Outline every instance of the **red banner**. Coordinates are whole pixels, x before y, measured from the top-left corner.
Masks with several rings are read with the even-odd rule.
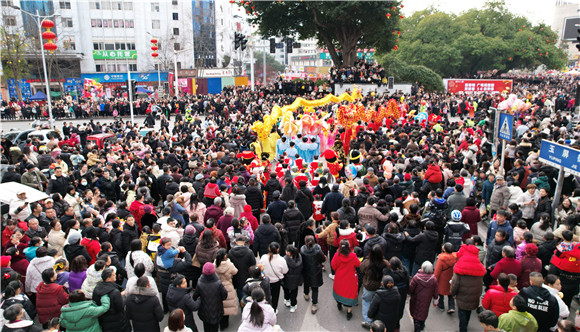
[[[493,93],[495,92],[500,93],[504,91],[510,93],[512,89],[513,80],[485,79],[478,80],[476,79],[447,79],[447,92],[452,93],[459,93],[463,92],[468,94],[476,92],[482,92]]]

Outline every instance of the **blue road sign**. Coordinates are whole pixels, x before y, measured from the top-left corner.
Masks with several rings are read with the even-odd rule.
[[[511,141],[512,139],[513,124],[514,116],[510,114],[502,113],[500,113],[499,124],[498,137],[507,141]]]
[[[549,141],[543,140],[541,143],[541,147],[539,155],[539,160],[546,164],[559,168],[563,166],[565,170],[577,176],[580,176],[580,151],[573,148]]]

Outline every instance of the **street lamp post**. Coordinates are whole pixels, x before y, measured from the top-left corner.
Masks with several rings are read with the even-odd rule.
[[[49,118],[49,124],[51,129],[54,130],[54,120],[52,110],[52,104],[50,92],[50,88],[48,78],[46,62],[44,51],[42,43],[42,34],[41,25],[42,20],[46,19],[51,17],[60,16],[59,14],[45,15],[39,15],[38,9],[36,10],[36,14],[31,13],[24,10],[17,6],[9,6],[12,8],[20,11],[32,17],[37,27],[39,35],[39,40],[41,47],[40,51],[41,51],[43,67],[46,93],[47,97]]]

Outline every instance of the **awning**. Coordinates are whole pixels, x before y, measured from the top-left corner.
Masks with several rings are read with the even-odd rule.
[[[51,91],[50,93],[51,97],[59,97],[61,96],[61,92],[57,92]]]
[[[14,182],[9,182],[0,184],[0,202],[6,204],[10,204],[11,201],[17,198],[17,192],[22,191],[26,192],[27,202],[34,202],[42,200],[49,198],[49,196],[45,193],[20,183]]]

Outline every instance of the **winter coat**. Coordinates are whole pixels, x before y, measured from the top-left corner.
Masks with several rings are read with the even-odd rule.
[[[262,255],[260,259],[259,264],[263,265],[264,269],[264,275],[268,277],[271,283],[275,283],[283,280],[284,276],[288,271],[288,266],[284,258],[277,254],[272,255],[271,260],[269,254],[265,254],[267,255]]]
[[[539,221],[541,213],[546,213],[551,216],[552,208],[552,200],[548,197],[541,197],[538,203],[538,205],[535,211],[535,215],[534,219],[535,221]]]
[[[130,244],[132,240],[139,239],[139,232],[137,227],[137,223],[136,223],[132,226],[127,225],[129,224],[124,224],[123,226],[123,230],[121,235],[122,243],[122,251],[118,252],[119,256],[123,258],[125,258],[126,254],[130,251]]]
[[[447,205],[448,203],[447,212],[447,217],[450,218],[451,216],[451,212],[455,210],[462,212],[466,205],[466,196],[461,192],[454,192],[454,193],[450,195],[447,199]]]
[[[468,275],[454,274],[452,278],[450,292],[455,298],[457,307],[462,310],[476,310],[480,303],[481,291],[483,285],[483,277],[481,276]]]
[[[314,197],[310,189],[304,187],[300,187],[297,191],[295,198],[296,206],[303,215],[305,219],[309,219],[312,215],[314,211],[313,212],[313,207],[312,203],[314,202]]]
[[[208,262],[213,263],[216,257],[217,252],[219,248],[215,242],[212,243],[212,247],[207,248],[207,247],[202,246],[202,242],[199,242],[195,251],[196,257],[201,266]]]
[[[244,207],[247,203],[246,202],[246,196],[242,194],[238,195],[234,194],[230,196],[230,206],[234,208],[234,212],[233,217],[237,219],[239,219],[242,212],[244,212]]]
[[[91,265],[95,263],[97,254],[100,252],[100,244],[98,240],[92,240],[87,238],[83,238],[80,243],[87,249],[87,253],[91,256],[91,260],[88,263],[88,265]]]
[[[275,178],[269,178],[265,185],[264,186],[264,190],[266,193],[266,205],[268,205],[273,199],[273,195],[274,191],[278,191],[281,193],[283,188],[279,181]]]
[[[470,233],[470,229],[468,225],[460,221],[459,222],[453,221],[449,221],[444,228],[444,243],[448,242],[452,244],[454,251],[458,251],[462,244],[464,235]]]
[[[507,240],[511,246],[512,244],[513,246],[513,229],[509,222],[506,220],[503,225],[499,225],[497,221],[494,220],[489,224],[487,234],[486,240],[486,244],[489,246],[492,241],[494,241],[496,231],[501,228],[505,230],[506,231],[508,235],[508,239]]]
[[[406,299],[402,299],[396,286],[389,289],[385,288],[381,288],[377,290],[373,297],[367,313],[368,317],[374,320],[380,320],[384,323],[388,331],[394,331],[397,327],[400,319],[399,314],[399,307],[403,305]]]
[[[507,208],[510,196],[511,196],[509,189],[505,183],[501,185],[495,185],[492,193],[490,199],[490,210],[500,210],[504,206]]]
[[[151,288],[136,287],[138,292],[127,296],[126,305],[126,311],[127,319],[131,321],[132,325],[134,331],[153,332],[159,332],[160,330],[159,322],[163,321],[164,315],[163,309],[155,291]]]
[[[172,274],[178,273],[183,274],[192,263],[192,256],[188,252],[184,252],[182,260],[181,258],[175,259],[172,267],[168,269],[165,269],[157,265],[158,276],[159,292],[166,294],[171,283],[172,279]]]
[[[443,174],[439,166],[435,164],[430,164],[428,167],[426,172],[424,176],[424,179],[429,181],[430,183],[435,184],[439,184],[443,179]]]
[[[438,285],[437,280],[433,274],[427,274],[420,270],[412,279],[409,285],[409,289],[408,294],[411,296],[410,301],[410,312],[412,317],[417,320],[425,321],[428,315],[431,301],[438,298]]]
[[[258,227],[254,233],[254,237],[253,248],[254,254],[260,254],[260,256],[267,255],[268,251],[269,244],[272,242],[276,242],[280,243],[281,239],[280,234],[278,230],[275,226],[270,223],[262,224]]]
[[[215,224],[223,214],[223,211],[221,207],[212,204],[208,209],[207,207],[203,220],[205,225],[205,222],[210,219],[214,219]]]
[[[367,238],[368,239],[364,242],[363,255],[364,258],[367,258],[371,250],[375,245],[379,245],[383,251],[383,255],[388,261],[393,255],[387,258],[387,241],[383,237],[379,235],[375,235],[375,236]],[[404,239],[404,234],[402,238]],[[402,245],[402,241],[401,239],[401,243]]]
[[[25,277],[25,290],[35,293],[38,286],[42,281],[42,273],[45,269],[49,268],[53,268],[55,262],[54,257],[48,256],[34,258],[30,261]]]
[[[228,293],[216,274],[211,275],[203,275],[199,278],[198,283],[193,295],[194,300],[200,299],[200,307],[198,313],[200,319],[204,322],[210,324],[218,324],[224,315],[223,301],[227,299]]]
[[[479,258],[479,250],[477,246],[471,245],[462,245],[459,251],[456,253],[457,261],[453,267],[454,273],[462,275],[482,276],[487,273],[485,268],[481,262]]]
[[[185,326],[197,332],[197,327],[193,316],[193,312],[199,310],[200,305],[200,301],[193,301],[191,294],[191,288],[180,288],[170,285],[166,296],[168,311],[172,311],[179,308],[183,310],[185,315]]]
[[[288,268],[288,272],[284,276],[284,278],[282,282],[284,287],[290,290],[294,290],[298,288],[301,283],[303,268],[303,263],[302,259],[299,254],[295,260],[286,254],[284,257]]]
[[[110,304],[110,300],[108,296],[103,296],[101,300],[102,304],[98,307],[92,300],[71,303],[61,308],[60,323],[61,327],[66,328],[66,331],[75,332],[101,332],[102,330],[98,322],[99,317],[109,310]]]
[[[340,247],[340,242],[344,239],[348,240],[350,247],[351,250],[354,250],[354,248],[359,246],[359,243],[355,233],[354,229],[348,228],[346,229],[339,229],[338,234],[339,232],[339,236],[334,239],[334,243],[332,244],[336,247]]]
[[[300,254],[302,258],[303,266],[303,271],[304,287],[319,287],[323,285],[322,270],[322,265],[327,260],[319,245],[315,243],[310,249],[305,245],[301,247]]]
[[[289,208],[285,210],[281,221],[283,226],[288,232],[288,243],[298,243],[298,231],[301,223],[305,222],[305,217],[298,208]]]
[[[437,245],[438,235],[437,231],[431,230],[426,230],[414,237],[406,237],[406,240],[417,245],[415,253],[415,258],[414,262],[420,265],[426,261],[434,262],[436,249]]]
[[[521,263],[514,258],[505,257],[498,261],[493,269],[490,273],[490,275],[493,279],[497,279],[500,273],[511,274],[509,273],[516,275],[518,278],[521,274]]]
[[[559,317],[559,306],[555,297],[546,289],[540,286],[530,286],[520,290],[519,295],[523,296],[528,305],[527,311],[535,317],[538,323],[538,331],[548,331],[558,323]]]
[[[47,237],[48,249],[53,249],[57,250],[57,256],[63,256],[63,250],[65,243],[66,245],[65,233],[61,231],[55,231],[54,229],[49,232]]]
[[[267,206],[267,210],[266,212],[270,215],[272,223],[281,222],[285,211],[287,208],[287,204],[285,201],[279,200],[274,200]]]
[[[252,302],[247,303],[242,313],[242,321],[240,326],[237,331],[240,332],[272,332],[274,331],[273,327],[277,321],[276,313],[270,304],[266,303],[266,301],[262,301],[257,304],[261,307],[264,314],[264,318],[263,325],[260,327],[255,325],[251,323],[250,318],[250,313],[252,305]]]
[[[78,273],[71,270],[69,274],[69,278],[68,282],[69,286],[69,291],[71,292],[78,289],[81,289],[83,283],[86,278],[86,268],[84,271],[78,272]]]
[[[29,318],[33,320],[36,317],[37,313],[35,305],[24,293],[22,293],[7,299],[5,297],[0,309],[4,310],[14,304],[20,304],[27,313]]]
[[[364,226],[367,224],[371,224],[374,228],[378,230],[378,222],[381,221],[386,222],[389,218],[389,216],[383,215],[378,209],[373,206],[366,204],[365,206],[359,209],[357,215],[358,215],[359,225]]]
[[[264,205],[264,201],[263,194],[259,187],[255,186],[248,186],[246,189],[245,193],[246,199],[247,204],[251,206],[252,207],[252,211],[256,211],[262,209]]]
[[[30,320],[16,320],[18,321],[10,322],[6,322],[6,323],[2,329],[2,332],[40,332],[44,331],[43,329],[35,325],[34,321]]]
[[[39,322],[43,324],[47,322],[49,319],[60,316],[61,307],[68,304],[69,298],[64,287],[55,283],[46,284],[42,281],[36,289],[36,307]]]
[[[132,251],[127,254],[126,259],[125,266],[128,278],[135,276],[134,268],[137,264],[142,263],[145,268],[145,272],[144,276],[152,276],[154,271],[154,264],[150,256],[143,251],[139,250],[137,251]],[[133,263],[130,263],[132,259]]]
[[[256,259],[253,253],[249,248],[244,245],[235,245],[228,251],[228,257],[239,272],[233,275],[232,282],[236,289],[240,289],[244,286],[245,282],[249,277],[249,273],[248,271],[250,267],[256,264]]]
[[[337,191],[333,191],[329,193],[324,197],[321,209],[321,213],[326,215],[329,216],[331,211],[332,212],[339,210],[342,206],[342,200],[344,199],[344,195],[341,193]]]
[[[220,230],[224,236],[226,243],[231,243],[229,242],[233,239],[230,239],[227,233],[227,229],[232,226],[233,215],[224,215],[219,218],[215,224],[216,228]]]
[[[125,314],[125,307],[123,298],[120,292],[120,286],[113,282],[107,282],[103,281],[98,283],[93,292],[93,299],[97,305],[102,305],[101,298],[106,294],[110,299],[110,306],[106,313],[99,317],[99,323],[103,331],[104,332],[118,332],[131,331],[131,326]]]
[[[96,286],[102,279],[101,277],[103,270],[97,271],[95,271],[95,265],[90,265],[86,272],[86,277],[82,284],[81,289],[85,295],[87,299],[91,299],[93,296],[93,291]]]
[[[488,205],[490,204],[492,194],[494,186],[494,183],[493,183],[488,180],[486,180],[483,185],[482,194],[482,200],[483,198],[485,204]]]
[[[521,273],[518,278],[518,288],[522,289],[521,288],[530,286],[529,281],[529,276],[531,272],[542,272],[543,269],[541,260],[535,256],[524,255],[520,260],[521,268]]]
[[[438,283],[438,291],[440,295],[450,295],[450,281],[453,276],[453,268],[457,260],[455,253],[448,254],[450,253],[442,252],[438,257],[437,262],[435,266],[434,274],[437,279]]]
[[[465,240],[473,235],[478,235],[478,224],[481,220],[481,216],[480,211],[476,206],[466,206],[462,212],[462,216],[461,221],[469,226],[470,232],[464,235],[463,240]]]
[[[498,242],[494,239],[488,246],[487,250],[486,263],[486,267],[488,267],[492,266],[498,262],[502,259],[502,253],[503,247],[508,246],[509,246],[509,242],[507,241]]]
[[[509,303],[511,300],[517,293],[510,288],[506,291],[502,286],[496,285],[492,285],[489,289],[485,294],[482,300],[481,304],[485,309],[493,311],[498,317],[504,313],[508,313],[511,309]]]
[[[333,286],[333,297],[338,302],[348,306],[355,306],[358,302],[358,276],[355,270],[362,264],[355,254],[351,252],[349,255],[343,255],[337,252],[332,260],[331,265],[332,268],[335,272],[335,276]]]
[[[335,220],[327,227],[320,233],[319,233],[317,238],[322,239],[326,238],[326,241],[328,245],[333,245],[336,237],[336,228],[337,228],[339,224],[339,220]]]
[[[499,317],[499,324],[498,328],[502,331],[538,331],[538,323],[534,316],[527,312],[520,312],[516,310],[510,310],[509,312],[504,314]]]
[[[161,230],[160,234],[161,238],[166,238],[164,237],[170,238],[172,243],[172,247],[176,247],[179,242],[181,237],[180,235],[177,227],[173,227],[168,224],[164,224],[161,226]]]
[[[518,196],[515,202],[520,208],[522,212],[522,217],[528,219],[534,218],[536,208],[540,199],[539,193],[537,191],[532,195],[527,191]],[[533,204],[526,204],[532,201],[533,199]]]
[[[227,298],[223,302],[224,316],[233,316],[237,315],[239,310],[237,294],[232,282],[232,276],[238,273],[238,269],[234,265],[229,259],[221,262],[219,266],[216,268],[216,272],[222,284],[226,289],[228,294]]]
[[[69,244],[65,245],[63,250],[65,255],[68,262],[72,262],[73,259],[78,256],[83,255],[88,263],[89,262],[90,262],[92,258],[91,257],[88,253],[85,247],[78,243],[76,244]]]

